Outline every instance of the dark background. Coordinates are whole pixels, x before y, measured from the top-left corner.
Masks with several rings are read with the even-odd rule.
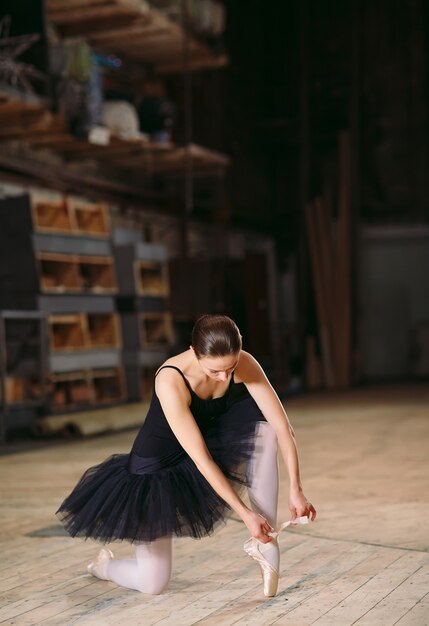
[[[304,206],[319,196],[329,206],[334,235],[338,220],[340,169],[339,136],[346,131],[350,139],[351,161],[350,189],[351,237],[347,247],[351,265],[347,270],[350,304],[353,384],[375,380],[396,380],[413,377],[412,354],[428,350],[429,291],[427,286],[428,250],[429,133],[428,120],[429,4],[423,0],[310,0],[275,2],[226,0],[226,33],[211,45],[229,56],[227,67],[162,76],[163,91],[177,109],[171,139],[180,146],[189,141],[226,154],[231,160],[226,176],[194,179],[190,207],[186,189],[189,182],[185,174],[173,180],[142,181],[137,172],[132,179],[160,210],[179,216],[176,226],[184,234],[181,253],[171,258],[172,308],[178,336],[185,346],[195,316],[207,310],[225,312],[236,318],[247,338],[248,345],[283,382],[296,372],[305,379],[307,337],[315,337],[317,355],[322,351]],[[3,7],[12,14],[12,36],[33,30],[41,33],[41,41],[22,58],[45,72],[47,68],[47,27],[43,3],[33,3],[23,11],[25,3],[10,2]],[[153,77],[149,67],[140,68],[124,59],[123,67],[109,84],[131,99],[144,93]],[[191,223],[215,226],[217,239],[215,256],[191,253],[185,234]],[[234,228],[249,243],[253,235],[263,235],[273,243],[273,258],[251,242],[240,260],[224,244]],[[55,111],[55,81],[49,75],[45,83],[36,85],[37,93],[50,96]],[[153,214],[140,226],[148,240],[156,240]],[[277,302],[267,305],[270,280],[275,286]],[[136,212],[144,215],[149,206],[142,201]],[[181,3],[153,2],[180,7]]]

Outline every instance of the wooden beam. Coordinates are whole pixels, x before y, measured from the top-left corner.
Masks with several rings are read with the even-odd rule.
[[[336,267],[338,290],[338,299],[337,303],[340,312],[337,332],[340,381],[342,386],[349,386],[351,381],[351,221],[350,198],[351,164],[350,136],[348,132],[341,132],[339,140],[339,185],[337,243],[337,260]]]
[[[218,57],[209,56],[190,59],[189,66],[189,71],[195,71],[207,69],[215,69],[225,67],[229,64],[229,57],[226,55],[222,55]],[[156,64],[156,72],[159,74],[169,74],[176,73],[182,70],[180,63],[165,63],[161,62]]]
[[[332,361],[331,335],[330,330],[329,309],[325,287],[321,261],[322,253],[320,243],[320,235],[315,217],[315,211],[314,206],[310,203],[306,203],[305,210],[309,240],[310,253],[313,271],[313,281],[314,285],[316,306],[318,318],[319,336],[323,368],[323,377],[325,384],[328,388],[333,388],[335,384]]]
[[[102,6],[88,7],[64,11],[50,11],[48,15],[49,20],[58,26],[62,27],[70,24],[83,23],[100,20],[108,18],[116,18],[119,16],[126,16],[132,18],[140,15],[144,12],[138,10],[134,7],[127,7],[123,5],[113,5],[111,6]]]

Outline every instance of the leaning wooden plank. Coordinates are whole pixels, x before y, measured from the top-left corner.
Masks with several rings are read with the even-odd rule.
[[[315,338],[311,336],[306,338],[306,383],[309,389],[319,389],[322,385],[322,377],[320,360],[316,354]]]
[[[332,338],[332,315],[334,306],[333,299],[333,273],[334,269],[333,258],[332,240],[328,218],[323,201],[321,197],[316,197],[314,201],[314,217],[316,221],[319,241],[321,271],[323,279],[323,287],[325,294],[327,308],[326,313],[328,317],[328,321],[330,330],[330,335]]]
[[[323,376],[325,383],[328,388],[334,387],[334,382],[332,368],[332,359],[330,343],[329,324],[327,313],[326,295],[323,288],[323,277],[321,271],[320,259],[321,255],[316,223],[314,217],[314,207],[310,203],[306,205],[305,210],[309,239],[309,244],[313,273],[313,279],[318,320],[319,336],[321,346],[323,369]]]
[[[351,170],[350,137],[348,132],[340,133],[339,156],[340,180],[339,194],[337,258],[336,266],[339,295],[338,305],[341,311],[341,315],[336,336],[338,343],[338,360],[342,386],[350,386],[351,378],[351,244],[350,180]]]
[[[330,320],[332,357],[334,376],[338,384],[341,379],[340,366],[340,362],[338,352],[338,347],[339,343],[337,335],[339,325],[342,313],[341,310],[341,300],[339,297],[339,287],[337,277],[337,265],[338,261],[337,244],[337,232],[336,223],[333,218],[333,212],[332,199],[329,190],[325,189],[323,196],[323,207],[325,226],[330,243],[331,283],[331,287],[330,296],[332,304],[330,312]]]

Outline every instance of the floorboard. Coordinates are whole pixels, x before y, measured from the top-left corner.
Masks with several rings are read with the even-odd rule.
[[[87,467],[94,465],[113,453],[128,452],[136,431],[119,432],[108,436],[60,443],[0,456],[0,550],[0,624],[22,626],[41,624],[48,626],[89,625],[194,626],[429,626],[429,540],[427,531],[429,480],[427,468],[429,429],[429,388],[421,385],[294,397],[286,406],[297,436],[305,491],[319,511],[316,523],[287,530],[281,537],[282,565],[278,596],[264,599],[258,566],[240,549],[248,534],[242,522],[233,518],[211,537],[203,540],[177,539],[174,543],[174,574],[166,591],[157,597],[142,594],[90,577],[85,568],[100,547],[96,542],[70,539],[65,533],[53,513]],[[282,468],[279,522],[288,519],[286,475]],[[110,545],[117,558],[129,557],[132,548],[125,542]]]

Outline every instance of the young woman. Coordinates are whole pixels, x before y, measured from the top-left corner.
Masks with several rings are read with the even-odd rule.
[[[287,468],[290,481],[289,504],[293,520],[302,517],[314,519],[317,512],[303,494],[294,434],[284,409],[257,361],[242,349],[241,335],[235,323],[227,316],[205,315],[196,322],[192,334],[192,345],[188,350],[167,360],[156,373],[152,400],[146,419],[137,436],[130,453],[115,455],[86,471],[75,488],[62,504],[57,513],[71,535],[89,537],[106,542],[125,539],[135,544],[136,559],[116,560],[110,550],[102,549],[95,561],[89,564],[88,571],[98,578],[112,581],[121,586],[152,594],[160,593],[166,586],[171,576],[173,535],[200,538],[211,533],[231,509],[240,516],[252,536],[245,546],[245,551],[259,563],[263,576],[265,596],[274,596],[277,590],[279,566],[279,550],[275,537],[278,491],[277,443]],[[247,507],[236,491],[239,485],[247,485],[251,507]]]

